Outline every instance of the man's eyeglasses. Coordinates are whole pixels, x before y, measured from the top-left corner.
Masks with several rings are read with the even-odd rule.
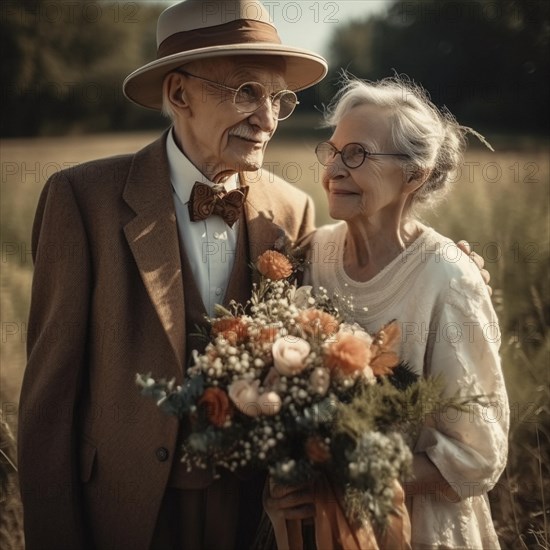
[[[269,94],[266,89],[262,84],[255,82],[246,82],[242,84],[236,89],[232,88],[211,80],[192,74],[182,69],[177,69],[176,72],[205,81],[223,90],[230,91],[233,95],[233,103],[238,112],[243,113],[250,114],[256,111],[264,105],[265,101],[269,98],[271,102],[272,110],[274,115],[279,121],[284,120],[290,116],[299,102],[295,93],[289,90],[282,90],[275,93]]]
[[[409,158],[410,155],[398,153],[375,153],[367,151],[360,143],[350,143],[344,146],[341,151],[337,150],[330,142],[323,142],[318,144],[315,150],[317,158],[322,165],[327,166],[337,154],[340,154],[342,161],[347,168],[357,168],[361,166],[367,157],[376,156],[395,156]]]

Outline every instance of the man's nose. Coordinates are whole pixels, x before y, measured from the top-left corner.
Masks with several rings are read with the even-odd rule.
[[[278,122],[271,100],[267,97],[262,105],[254,112],[250,116],[250,122],[257,126],[265,132],[270,133],[276,129]]]

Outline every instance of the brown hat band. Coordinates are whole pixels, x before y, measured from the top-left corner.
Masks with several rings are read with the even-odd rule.
[[[254,20],[241,19],[219,25],[176,33],[168,37],[159,45],[157,53],[157,60],[170,55],[207,47],[231,45],[257,42],[282,44],[275,28],[270,24]]]

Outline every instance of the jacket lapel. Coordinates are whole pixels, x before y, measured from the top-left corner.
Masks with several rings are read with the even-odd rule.
[[[267,250],[272,248],[278,238],[284,235],[284,230],[273,221],[274,215],[270,205],[271,201],[268,192],[269,187],[257,174],[251,175],[245,172],[240,174],[241,183],[244,185],[249,185],[249,191],[245,207],[245,212],[247,223],[249,246],[249,257],[252,262],[256,262],[258,256]],[[253,282],[259,282],[259,276],[255,271]]]
[[[164,328],[181,370],[183,366],[185,350],[185,326],[183,286],[177,225],[165,145],[166,132],[159,139],[136,154],[130,169],[123,195],[124,199],[137,215],[124,228],[125,235],[152,303]]]

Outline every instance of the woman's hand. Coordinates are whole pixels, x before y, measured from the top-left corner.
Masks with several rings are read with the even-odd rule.
[[[413,454],[413,479],[409,480],[405,483],[405,488],[406,496],[436,494],[450,502],[458,502],[461,498],[455,490],[443,476],[439,470],[426,454],[422,452]]]

